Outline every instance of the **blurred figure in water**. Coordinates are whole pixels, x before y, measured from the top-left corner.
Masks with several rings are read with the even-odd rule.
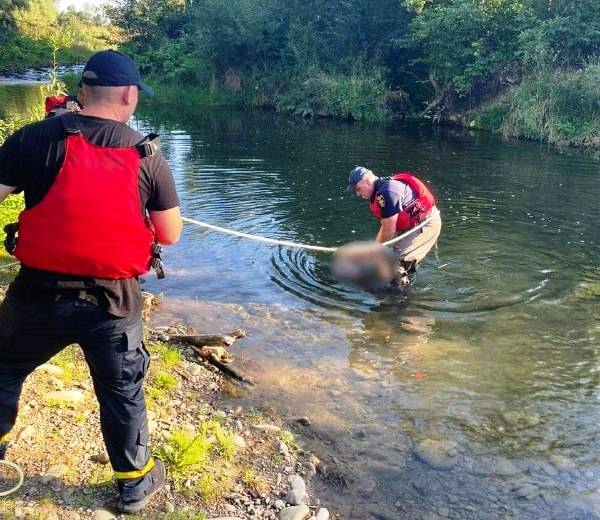
[[[336,272],[336,261],[338,266],[345,257],[345,264],[350,264],[353,255],[358,259],[355,263],[354,281],[361,283],[366,276],[375,276],[380,283],[391,283],[397,285],[409,285],[409,275],[415,272],[417,265],[436,244],[441,231],[442,221],[434,196],[425,184],[409,172],[396,173],[391,177],[378,177],[371,170],[358,165],[349,173],[349,184],[346,191],[353,192],[362,199],[369,200],[371,212],[381,223],[370,255],[365,253],[366,244],[359,255],[348,246],[341,248],[334,262],[334,274],[340,275],[340,271]],[[393,260],[378,244],[382,244],[417,227],[427,219],[426,224],[393,245]],[[353,279],[352,273],[342,271],[342,278]],[[393,275],[390,276],[388,265],[393,261]],[[360,265],[368,264],[367,268],[361,270]]]

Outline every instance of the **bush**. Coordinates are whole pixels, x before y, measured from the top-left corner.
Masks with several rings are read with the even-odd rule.
[[[571,145],[600,147],[600,71],[600,61],[594,61],[579,70],[544,70],[524,79],[521,84],[512,91],[508,104],[509,108],[507,116],[501,127],[502,133],[507,136],[518,137],[548,142],[559,145]]]
[[[391,114],[386,109],[386,87],[380,72],[376,70],[371,72],[367,71],[355,72],[349,75],[339,73],[331,74],[320,72],[313,77],[301,82],[295,82],[283,93],[275,99],[276,107],[280,110],[296,112],[306,116],[320,115],[350,120],[380,121],[385,119]]]

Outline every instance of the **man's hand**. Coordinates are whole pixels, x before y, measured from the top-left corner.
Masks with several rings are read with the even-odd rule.
[[[395,237],[396,233],[396,225],[398,217],[398,213],[387,218],[381,219],[380,224],[380,228],[375,239],[375,241],[379,243],[383,243]]]
[[[16,188],[16,187],[4,185],[5,184],[0,184],[0,203],[4,201],[7,196],[13,192]]]
[[[149,211],[149,217],[155,229],[155,237],[158,243],[165,245],[170,245],[178,241],[181,233],[183,224],[181,218],[179,206],[163,211]]]

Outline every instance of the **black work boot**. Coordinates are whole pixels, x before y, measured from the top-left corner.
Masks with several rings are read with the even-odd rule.
[[[160,490],[165,485],[166,477],[166,472],[164,464],[160,459],[154,459],[154,466],[151,471],[139,478],[118,480],[118,485],[120,497],[117,506],[120,513],[137,513],[145,508],[150,498]]]

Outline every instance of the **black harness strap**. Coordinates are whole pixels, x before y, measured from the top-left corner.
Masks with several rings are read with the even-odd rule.
[[[59,116],[64,129],[67,134],[72,135],[81,133],[81,129],[78,127],[77,123],[76,118],[73,112],[69,112]]]
[[[138,144],[136,146],[141,158],[152,157],[160,151],[160,138],[158,134],[152,133],[149,134]]]

